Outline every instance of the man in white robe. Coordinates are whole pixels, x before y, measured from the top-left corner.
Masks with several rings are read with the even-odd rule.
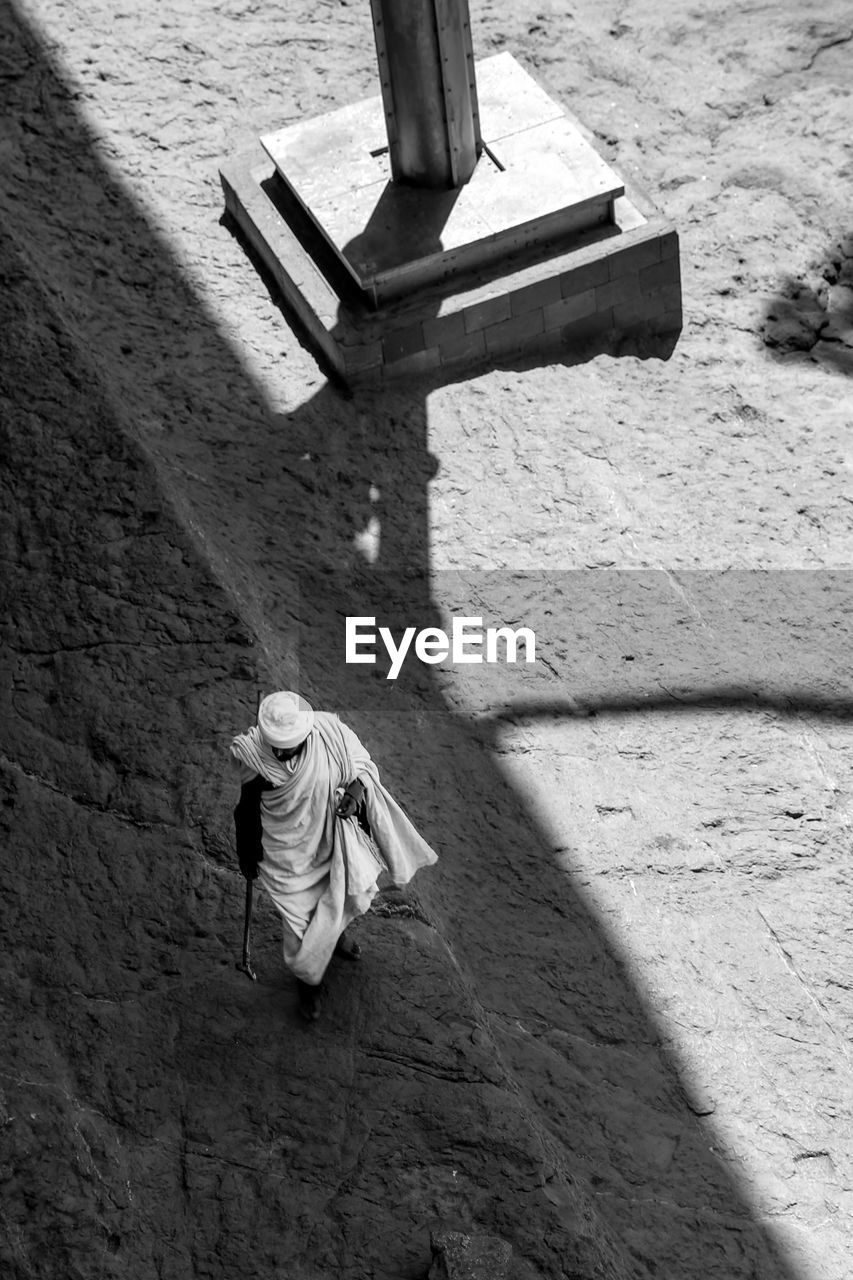
[[[297,978],[300,1012],[311,1022],[319,1016],[319,995],[323,976],[334,950],[356,959],[359,947],[344,935],[347,924],[368,909],[384,871],[392,884],[405,885],[420,867],[433,864],[438,858],[381,783],[378,770],[356,735],[332,713],[317,712],[297,693],[282,691],[268,695],[260,704],[257,725],[232,740],[230,751],[241,782],[241,800],[235,811],[238,853],[243,874],[259,880],[282,917],[284,961]]]

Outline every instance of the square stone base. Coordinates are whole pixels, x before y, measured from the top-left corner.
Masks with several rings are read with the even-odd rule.
[[[286,187],[370,302],[377,307],[444,279],[487,266],[536,245],[565,243],[579,232],[612,222],[614,199],[624,194],[624,186],[569,118],[507,52],[478,63],[476,75],[484,148],[470,181],[456,190],[430,190],[392,181],[382,99],[378,96],[260,138]]]
[[[483,169],[483,190],[489,189],[491,205],[475,193],[479,218],[490,207],[488,234],[472,235],[468,216],[435,239],[434,201],[426,218],[431,230],[428,240],[419,235],[415,218],[411,236],[378,236],[377,245],[385,242],[384,256],[358,250],[359,227],[368,230],[377,197],[389,188],[368,133],[360,154],[364,183],[353,185],[351,170],[332,180],[294,169],[287,181],[261,144],[235,158],[220,169],[227,207],[309,339],[337,375],[350,384],[424,373],[456,375],[461,367],[537,350],[557,354],[595,339],[603,344],[622,333],[658,334],[678,331],[682,325],[678,235],[643,194],[627,186],[595,156],[577,121],[553,103],[523,71],[524,89],[511,101],[492,91],[491,136],[517,140],[544,127],[549,138],[560,138],[556,184],[521,184],[503,211],[493,192],[511,191]],[[318,174],[332,172],[324,163],[342,143],[342,134],[333,130],[324,147],[322,124],[337,116],[352,121],[345,111],[296,128],[302,166],[314,155]],[[590,214],[595,195],[580,175],[573,203],[562,205],[567,138],[583,139],[581,170],[600,186],[607,208]],[[488,88],[481,101],[484,137],[489,126],[486,114],[496,62],[506,70],[514,61],[506,53],[477,66],[477,80]],[[425,194],[442,198],[450,211],[461,202],[459,192]],[[416,201],[424,194],[406,187],[403,202]]]

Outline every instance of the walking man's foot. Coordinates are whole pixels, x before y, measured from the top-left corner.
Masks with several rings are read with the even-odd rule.
[[[360,959],[362,952],[361,946],[347,935],[346,930],[340,935],[335,948],[335,953],[349,960],[354,961]]]
[[[299,1003],[299,1012],[306,1021],[313,1022],[319,1019],[321,1007],[321,986],[309,984],[297,978],[297,983]]]

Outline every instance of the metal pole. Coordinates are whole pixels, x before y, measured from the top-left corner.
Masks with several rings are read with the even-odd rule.
[[[482,147],[467,0],[371,0],[372,12],[393,180],[420,186],[449,189],[461,186],[471,177]]]

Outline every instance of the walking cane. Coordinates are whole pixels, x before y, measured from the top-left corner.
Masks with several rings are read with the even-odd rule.
[[[242,961],[236,964],[236,968],[244,973],[253,981],[257,981],[257,976],[250,962],[250,933],[253,904],[253,889],[254,881],[250,878],[246,878],[246,885],[244,928],[243,940]]]
[[[251,964],[250,955],[250,935],[253,907],[253,892],[254,882],[252,878],[246,877],[246,884],[242,960],[235,965],[236,969],[244,973],[253,981],[257,981],[257,975]],[[259,689],[257,696],[257,702],[256,715],[262,700],[262,695]]]

